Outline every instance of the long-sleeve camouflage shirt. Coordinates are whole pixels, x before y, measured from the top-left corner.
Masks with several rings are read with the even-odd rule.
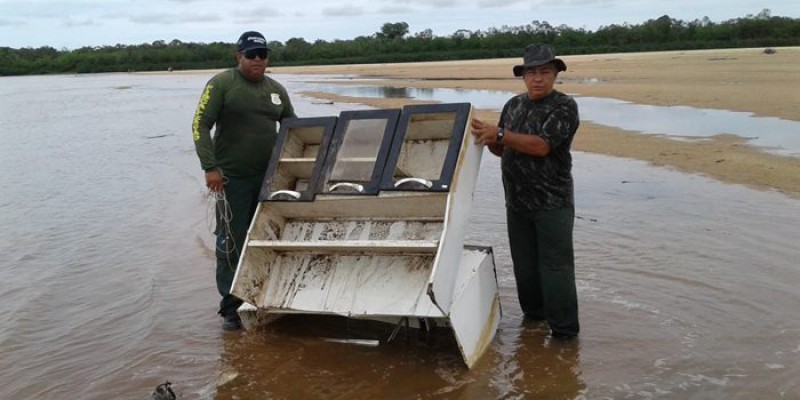
[[[510,99],[505,105],[501,114],[500,126],[510,131],[540,136],[550,145],[550,152],[545,156],[537,157],[512,150],[506,147],[502,156],[502,174],[507,207],[516,212],[527,212],[567,208],[574,208],[574,185],[571,171],[572,165],[570,150],[572,141],[579,125],[579,117],[577,104],[572,97],[554,90],[549,96],[539,100],[530,100],[525,92]]]

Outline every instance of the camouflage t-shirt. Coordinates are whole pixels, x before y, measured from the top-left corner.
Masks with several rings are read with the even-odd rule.
[[[505,105],[501,114],[500,126],[510,131],[541,136],[549,145],[551,150],[546,156],[538,157],[511,150],[506,147],[502,156],[502,173],[507,207],[516,212],[527,212],[541,210],[548,210],[574,207],[574,191],[571,171],[572,165],[570,146],[579,125],[578,107],[573,98],[561,92],[553,91],[548,97],[538,100],[530,100],[526,93],[511,98]]]

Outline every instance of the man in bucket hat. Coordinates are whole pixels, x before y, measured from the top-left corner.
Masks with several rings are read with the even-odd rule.
[[[554,84],[559,73],[567,69],[565,62],[555,56],[554,48],[545,44],[536,44],[525,47],[522,64],[513,67],[514,76],[522,77],[527,89],[525,93],[512,97],[504,106],[497,126],[475,119],[470,123],[477,143],[486,145],[493,154],[500,156],[506,206],[508,235],[519,300],[525,318],[534,321],[547,321],[553,337],[564,339],[574,338],[579,334],[578,307],[574,269],[573,235],[574,215],[574,194],[570,148],[579,124],[578,107],[573,98],[554,89]]]
[[[236,310],[243,302],[229,293],[249,226],[255,213],[260,189],[278,133],[278,122],[296,115],[286,89],[279,83],[264,74],[269,60],[269,49],[263,35],[254,31],[243,32],[237,43],[236,59],[238,66],[219,73],[209,80],[201,96],[192,124],[193,138],[201,166],[205,172],[206,186],[217,200],[216,213],[216,284],[221,297],[219,313],[223,318],[223,330],[239,330],[242,326]],[[216,127],[213,139],[210,134],[212,127]]]

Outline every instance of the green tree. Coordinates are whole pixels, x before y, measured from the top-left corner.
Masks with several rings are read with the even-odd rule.
[[[388,39],[390,40],[401,39],[409,33],[409,26],[406,22],[388,23],[388,22],[383,24],[380,31],[376,33],[376,37],[380,39]]]
[[[594,32],[562,25],[554,27],[546,21],[533,21],[527,25],[494,27],[478,31],[459,30],[448,36],[435,36],[431,30],[427,29],[408,37],[408,23],[384,23],[379,33],[348,40],[316,40],[312,44],[301,38],[293,38],[284,43],[272,40],[268,45],[272,50],[271,59],[272,65],[351,63],[371,63],[505,57],[519,57],[521,49],[529,43],[542,42],[554,44],[561,55],[576,54],[705,48],[782,46],[800,46],[800,18],[776,17],[767,8],[759,13],[716,23],[705,17],[686,22],[665,15],[639,24],[615,24],[601,27]],[[169,42],[158,40],[148,43],[57,50],[51,47],[13,49],[0,46],[0,75],[41,74],[51,73],[162,70],[172,67],[182,69],[223,68],[233,66],[236,47],[232,42],[187,43],[174,39]]]
[[[302,38],[290,38],[286,43],[286,45],[283,51],[283,60],[288,61],[294,61],[301,60],[308,54],[310,50],[312,45],[306,41]]]

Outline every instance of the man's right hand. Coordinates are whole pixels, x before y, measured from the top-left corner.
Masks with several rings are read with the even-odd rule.
[[[205,174],[206,185],[208,189],[213,192],[220,193],[224,190],[223,175],[219,169],[211,169],[213,170],[206,171]]]

